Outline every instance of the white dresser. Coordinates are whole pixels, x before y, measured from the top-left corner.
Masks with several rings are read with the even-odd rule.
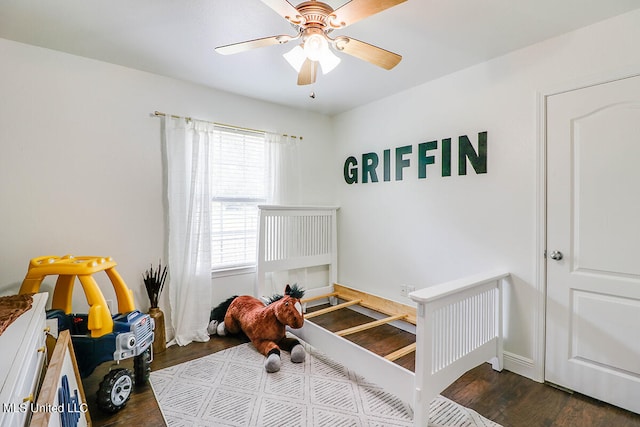
[[[23,426],[27,425],[31,417],[31,403],[35,402],[37,389],[42,378],[46,361],[46,315],[45,310],[48,294],[44,293],[34,294],[32,308],[24,313],[11,324],[0,336],[0,406],[0,426],[5,427]]]

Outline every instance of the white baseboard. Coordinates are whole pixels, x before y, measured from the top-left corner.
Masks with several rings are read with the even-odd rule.
[[[543,379],[538,378],[538,369],[533,359],[528,358],[512,353],[505,351],[503,356],[504,358],[504,369],[538,382],[543,382]]]

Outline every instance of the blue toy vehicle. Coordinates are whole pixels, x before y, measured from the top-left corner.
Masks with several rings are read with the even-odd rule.
[[[62,257],[42,257],[31,259],[29,269],[20,289],[20,293],[37,293],[45,276],[58,275],[52,299],[52,308],[47,311],[47,319],[57,319],[58,332],[69,329],[80,374],[83,378],[89,376],[97,366],[107,361],[115,361],[116,365],[122,360],[134,357],[134,373],[125,368],[111,369],[100,384],[97,396],[97,404],[100,409],[109,412],[115,412],[123,408],[128,401],[135,384],[141,385],[147,382],[149,377],[154,328],[153,319],[147,314],[142,313],[134,308],[133,293],[126,285],[115,269],[116,264],[111,258],[91,257],[74,257],[69,255]],[[118,314],[112,315],[101,291],[92,274],[105,270],[114,288],[118,299]],[[80,282],[90,307],[87,314],[73,314],[71,308],[73,286],[77,277]]]

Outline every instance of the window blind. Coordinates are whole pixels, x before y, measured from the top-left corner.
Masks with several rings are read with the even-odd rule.
[[[256,260],[258,205],[266,202],[266,181],[265,138],[263,133],[216,127],[212,161],[212,266],[214,270],[226,269],[254,265]]]

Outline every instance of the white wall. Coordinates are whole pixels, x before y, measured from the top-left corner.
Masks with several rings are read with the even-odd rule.
[[[161,119],[150,115],[156,110],[241,126],[302,136],[303,203],[319,204],[332,202],[334,198],[330,172],[331,160],[329,119],[323,116],[244,98],[180,81],[105,63],[0,39],[0,243],[0,296],[16,292],[26,272],[29,259],[36,256],[66,254],[112,256],[118,263],[119,272],[134,291],[137,304],[144,310],[149,305],[141,278],[145,269],[163,257],[165,243],[161,146]],[[229,295],[253,292],[254,275],[214,280],[214,303]],[[74,299],[83,300],[83,295],[76,292]],[[107,298],[115,298],[113,293],[105,292]]]
[[[536,304],[545,284],[537,279],[537,262],[542,254],[536,252],[537,225],[538,117],[537,93],[617,74],[633,68],[640,73],[640,11],[636,11],[530,47],[462,71],[335,117],[336,153],[334,172],[340,179],[337,189],[339,210],[339,279],[343,284],[407,303],[399,293],[401,283],[421,288],[499,267],[506,267],[513,273],[513,280],[508,289],[506,348],[510,353],[508,368],[533,377],[539,375],[542,364],[536,318],[540,309]],[[361,162],[362,153],[377,152],[381,161],[383,149],[392,149],[413,144],[412,164],[402,181],[382,182],[381,165],[378,171],[381,182],[349,185],[342,178],[342,167],[347,156],[355,156]],[[477,133],[488,131],[488,174],[476,175],[470,167],[466,176],[457,176],[457,161],[454,153],[451,177],[442,177],[440,171],[441,139],[451,137],[454,147],[459,135],[467,135],[477,148]],[[439,140],[435,164],[428,167],[428,177],[422,181],[417,178],[417,143]]]
[[[632,68],[640,71],[640,10],[539,44],[340,115],[333,119],[256,101],[159,76],[0,39],[0,243],[0,295],[17,291],[31,257],[46,254],[92,254],[113,256],[143,310],[148,306],[140,277],[148,265],[164,255],[164,231],[160,120],[149,115],[157,110],[248,127],[303,135],[303,204],[339,204],[339,278],[342,283],[400,301],[399,284],[423,287],[500,266],[507,267],[515,276],[508,293],[507,351],[523,365],[515,371],[531,376],[542,363],[536,329],[536,303],[543,286],[536,278],[536,264],[541,254],[536,252],[537,120],[536,93]],[[415,153],[420,142],[467,135],[475,145],[480,131],[488,131],[488,174],[459,176],[443,177],[439,173],[439,155],[426,180],[416,179]],[[342,179],[342,164],[347,157],[373,151],[382,156],[383,149],[414,145],[413,163],[401,181],[348,185]],[[214,302],[232,294],[252,293],[253,275],[215,279]]]

